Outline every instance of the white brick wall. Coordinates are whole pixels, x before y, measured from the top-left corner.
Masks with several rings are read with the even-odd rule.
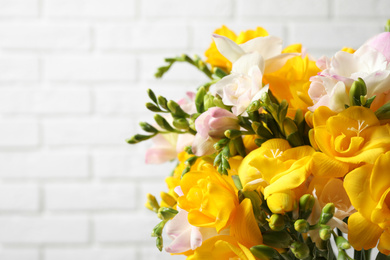
[[[157,67],[164,64],[163,58],[183,53],[202,54],[209,44],[212,31],[223,24],[237,31],[262,26],[272,34],[283,38],[286,44],[301,42],[315,55],[330,54],[344,46],[357,47],[369,37],[381,31],[385,22],[390,16],[390,2],[386,0],[367,1],[363,0],[196,0],[0,0],[0,260],[7,260],[159,260],[184,258],[158,252],[149,233],[159,220],[143,207],[146,192],[159,193],[164,187],[163,179],[169,174],[174,164],[159,166],[145,166],[143,155],[149,144],[134,146],[127,145],[124,140],[140,130],[138,122],[153,118],[142,105],[147,101],[146,88],[153,88],[156,93],[177,99],[207,80],[204,76],[189,66],[176,64],[163,80],[155,80],[153,75]]]

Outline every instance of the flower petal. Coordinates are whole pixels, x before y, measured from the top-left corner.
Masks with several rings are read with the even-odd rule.
[[[246,43],[241,44],[240,46],[246,53],[253,52],[257,52],[263,56],[265,60],[266,60],[275,56],[281,53],[282,49],[282,39],[279,38],[274,36],[267,36],[263,37],[258,37],[246,42]]]
[[[353,247],[357,250],[374,248],[377,244],[378,240],[381,235],[383,231],[379,226],[369,221],[365,218],[358,212],[356,212],[349,217],[348,222],[348,240]]]
[[[235,42],[224,36],[213,34],[213,38],[215,43],[216,43],[217,48],[222,55],[226,58],[233,63],[237,60],[243,55],[245,54],[244,50],[238,45]]]

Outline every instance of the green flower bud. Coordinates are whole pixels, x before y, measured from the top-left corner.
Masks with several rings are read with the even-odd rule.
[[[162,221],[155,226],[151,235],[153,237],[158,237],[162,235],[162,231],[166,223],[166,221]]]
[[[225,146],[226,146],[229,141],[229,139],[221,139],[221,140],[214,144],[214,148],[218,151],[220,150]]]
[[[173,121],[173,125],[178,129],[184,130],[188,130],[189,129],[189,125],[188,121],[184,118],[175,118]]]
[[[330,226],[325,225],[323,226],[319,229],[319,235],[321,239],[325,241],[330,239],[330,238],[332,234],[332,228],[331,230]]]
[[[294,255],[299,259],[304,259],[308,257],[310,253],[310,249],[309,248],[305,243],[295,242],[291,244],[290,248]]]
[[[258,245],[250,248],[250,250],[254,256],[260,259],[266,260],[270,260],[274,258],[278,257],[278,252],[274,249],[270,247],[263,245]]]
[[[148,193],[147,196],[147,201],[145,205],[147,208],[156,212],[157,212],[160,207],[160,206],[157,200],[153,195]]]
[[[390,19],[388,20],[387,21],[387,22],[385,26],[385,32],[390,32]]]
[[[234,139],[241,136],[242,134],[240,130],[230,129],[228,131],[227,129],[224,133],[225,136],[230,139]]]
[[[152,133],[156,133],[159,131],[156,128],[149,124],[145,122],[140,122],[139,124],[142,129],[147,132]]]
[[[160,236],[161,237],[157,237],[156,240],[156,247],[160,250],[158,251],[162,251],[163,247],[163,238]]]
[[[279,214],[272,214],[269,220],[269,225],[272,230],[276,231],[280,231],[284,229],[285,225],[285,223],[284,216]]]
[[[322,224],[327,224],[327,223],[333,216],[335,212],[335,207],[333,203],[327,203],[322,210],[319,223]]]
[[[178,104],[174,101],[173,100],[169,100],[167,104],[169,110],[174,116],[179,117],[185,117],[189,116],[188,114],[183,111],[179,104]]]
[[[206,94],[206,91],[204,87],[203,86],[197,91],[195,99],[195,105],[198,113],[203,113],[205,111],[204,106],[204,98]]]
[[[359,78],[358,79],[358,80],[353,83],[350,89],[349,96],[351,106],[357,106],[364,105],[361,101],[361,96],[365,97],[367,94],[367,88],[365,83],[363,79]]]
[[[269,232],[263,233],[263,243],[271,247],[278,248],[288,248],[293,240],[292,239],[290,235],[285,231],[273,231]]]
[[[351,248],[351,246],[349,242],[342,236],[337,236],[336,239],[336,244],[339,249],[345,250]]]
[[[126,140],[126,142],[130,144],[135,144],[149,139],[155,136],[156,135],[145,135],[137,134]]]
[[[147,89],[147,93],[149,97],[153,102],[157,103],[157,99],[154,93],[151,89]]]
[[[305,219],[307,219],[310,215],[312,211],[313,207],[315,203],[315,198],[310,194],[306,194],[302,196],[299,201],[299,212],[300,218]]]
[[[261,106],[261,104],[259,100],[256,100],[251,103],[250,104],[247,109],[247,112],[252,113],[250,112],[254,112],[259,110]]]
[[[162,110],[154,104],[150,102],[149,102],[145,104],[146,108],[151,111],[154,112],[161,112]]]
[[[166,98],[162,96],[158,96],[157,100],[159,105],[160,106],[165,109],[168,110],[167,104],[167,100]]]
[[[174,130],[167,121],[167,120],[160,115],[159,114],[155,114],[154,118],[157,124],[162,128],[168,131],[173,132],[174,132]]]
[[[158,210],[158,214],[157,216],[161,219],[166,220],[173,219],[171,218],[175,217],[178,212],[178,211],[172,208],[164,207],[163,207]]]
[[[215,97],[209,94],[206,94],[204,97],[204,108],[206,112],[209,108],[217,106],[214,103],[214,99]]]
[[[294,226],[295,230],[300,233],[307,233],[309,230],[310,225],[309,224],[306,220],[302,219],[297,219],[299,220],[295,221]]]

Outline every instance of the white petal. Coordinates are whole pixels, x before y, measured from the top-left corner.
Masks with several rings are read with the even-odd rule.
[[[232,70],[233,73],[238,73],[248,75],[250,70],[253,66],[257,66],[260,70],[260,71],[264,71],[264,59],[259,53],[255,52],[254,53],[246,54],[240,57],[237,61],[233,63]]]
[[[247,53],[253,52],[257,52],[261,54],[265,60],[266,60],[277,55],[281,53],[282,49],[282,41],[280,38],[273,36],[266,36],[264,37],[258,37],[248,41],[240,45],[241,48]]]
[[[245,53],[243,49],[233,41],[228,38],[227,37],[214,34],[213,38],[220,53],[226,58],[233,63],[238,59]]]

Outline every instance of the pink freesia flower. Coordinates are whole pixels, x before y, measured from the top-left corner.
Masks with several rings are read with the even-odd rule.
[[[153,146],[149,149],[147,151],[145,155],[145,162],[148,164],[160,164],[172,160],[176,158],[178,153],[182,152],[186,146],[190,146],[194,140],[194,136],[191,134],[182,134],[171,133],[167,134],[159,134],[152,138]],[[182,98],[177,102],[184,111],[189,114],[192,114],[196,112],[195,102],[194,104],[195,93],[191,92],[187,92],[187,98]],[[170,122],[172,121],[172,117],[167,115],[166,119]]]
[[[390,100],[390,33],[383,33],[374,37],[363,45],[353,54],[341,51],[337,52],[331,59],[324,57],[320,58],[317,62],[317,66],[323,70],[320,74],[311,78],[311,84],[308,93],[314,104],[309,110],[313,111],[320,106],[326,106],[336,112],[340,112],[345,109],[345,104],[350,105],[349,100],[349,90],[354,81],[361,77],[365,81],[367,88],[367,98],[376,97],[371,107],[374,111],[382,105]]]
[[[211,154],[215,152],[213,145],[220,139],[224,137],[224,132],[229,129],[234,129],[239,130],[238,118],[230,112],[224,109],[217,107],[212,107],[205,112],[200,115],[195,121],[195,126],[197,133],[193,142],[192,146],[192,150],[195,155],[199,156]]]
[[[379,52],[383,54],[386,58],[389,63],[390,61],[390,32],[385,32],[380,34],[379,34],[369,40],[366,44],[370,46]]]

